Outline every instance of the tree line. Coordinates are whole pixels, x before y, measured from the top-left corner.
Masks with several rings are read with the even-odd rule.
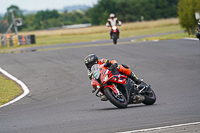
[[[197,5],[199,5],[199,0],[98,0],[97,4],[85,11],[79,11],[69,12],[66,10],[60,14],[57,10],[51,10],[39,11],[35,14],[31,14],[23,15],[21,11],[18,7],[13,5],[7,8],[8,11],[0,21],[0,32],[5,32],[5,28],[1,28],[7,26],[12,22],[11,15],[9,12],[10,9],[13,9],[16,18],[23,18],[23,26],[18,27],[19,31],[24,31],[41,30],[50,28],[55,27],[60,27],[63,25],[79,24],[88,23],[92,23],[92,25],[103,25],[106,23],[110,13],[114,13],[118,19],[125,23],[126,22],[132,22],[145,20],[146,21],[151,20],[155,20],[163,18],[170,18],[179,16],[180,20],[180,24],[184,27],[190,23],[190,27],[195,25],[196,21],[193,14],[195,11],[200,9]],[[189,18],[188,20],[187,15]]]
[[[194,34],[196,27],[197,27],[198,19],[195,18],[195,13],[200,13],[200,1],[198,0],[180,0],[178,4],[178,12],[180,24],[188,33],[189,35]]]
[[[22,18],[23,22],[23,25],[18,27],[18,30],[21,31],[26,31],[41,30],[50,28],[55,27],[60,27],[63,25],[79,24],[86,23],[90,23],[90,21],[83,11],[69,12],[66,10],[62,13],[60,13],[56,10],[51,10],[39,11],[35,14],[29,14],[23,15],[22,12],[17,6],[13,5],[8,8],[7,7],[7,11],[2,20],[0,20],[0,26],[0,33],[4,33],[6,29],[5,27],[9,27],[8,26],[12,23],[12,17],[10,11],[11,8],[14,12],[15,19],[16,18]],[[1,28],[2,27],[4,27],[4,28]]]
[[[177,10],[177,6],[178,0],[99,0],[97,4],[92,8],[90,8],[87,12],[88,15],[91,20],[91,23],[97,25],[101,24],[105,24],[105,22],[107,19],[110,13],[115,13],[119,20],[123,22],[129,22],[142,21],[141,17],[145,20],[154,20],[164,18],[178,17]]]

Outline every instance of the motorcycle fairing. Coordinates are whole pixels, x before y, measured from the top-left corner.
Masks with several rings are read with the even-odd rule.
[[[130,88],[130,82],[129,80],[131,79],[127,79],[127,76],[119,74],[119,73],[116,69],[116,72],[112,71],[108,71],[107,67],[97,67],[96,65],[96,68],[99,68],[100,74],[96,74],[100,76],[93,76],[97,78],[96,79],[92,79],[92,82],[91,83],[93,87],[99,90],[98,92],[100,91],[104,94],[103,90],[107,87],[111,89],[112,89],[115,94],[119,94],[119,90],[118,89],[115,85],[116,84],[121,84],[125,90],[127,97],[127,102],[130,96],[130,90],[126,88]],[[113,83],[115,84],[107,84],[108,82]],[[97,70],[94,70],[94,74],[95,72]],[[101,65],[99,66],[103,66],[105,65]]]
[[[116,87],[114,86],[116,85],[106,85],[104,88],[104,89],[108,87],[109,88],[113,90],[117,95],[118,93],[118,91]]]
[[[91,84],[94,88],[98,89],[100,86],[99,82],[94,79],[92,79]],[[99,86],[99,87],[98,88],[98,86]]]
[[[122,84],[125,84],[126,82],[126,78],[128,78],[124,75],[115,75],[117,76],[113,75],[112,74],[112,79],[111,77],[110,82],[118,83]]]
[[[113,26],[112,29],[112,30],[115,34],[117,31],[117,26]]]

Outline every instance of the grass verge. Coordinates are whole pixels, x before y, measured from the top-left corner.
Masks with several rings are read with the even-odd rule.
[[[162,35],[163,36],[150,37],[137,40],[140,41],[149,41],[158,40],[162,40],[177,39],[186,38],[187,37],[196,38],[196,36],[194,35],[190,36],[189,37],[187,33],[172,33],[174,34]]]
[[[10,101],[16,97],[23,93],[23,92],[20,86],[18,85],[13,81],[9,79],[8,79],[2,75],[1,74],[0,72],[0,105],[2,105]]]

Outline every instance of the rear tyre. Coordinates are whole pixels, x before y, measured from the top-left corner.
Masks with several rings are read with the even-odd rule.
[[[115,94],[115,92],[111,89],[107,87],[107,88],[104,89],[104,93],[109,101],[114,105],[119,108],[126,108],[128,103],[127,102],[126,98],[122,95],[118,96],[120,95]]]
[[[156,96],[153,90],[150,88],[149,91],[144,94],[145,100],[142,102],[146,105],[153,105],[156,101]]]

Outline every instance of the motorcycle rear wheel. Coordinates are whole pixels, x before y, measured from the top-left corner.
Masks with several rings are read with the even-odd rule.
[[[127,102],[126,98],[122,95],[118,96],[120,95],[115,94],[115,92],[111,89],[108,87],[104,89],[104,93],[109,101],[114,105],[119,108],[126,108],[128,103]]]
[[[153,105],[156,101],[156,96],[153,90],[150,88],[148,93],[147,91],[144,95],[145,99],[143,102],[143,104],[148,105]]]

